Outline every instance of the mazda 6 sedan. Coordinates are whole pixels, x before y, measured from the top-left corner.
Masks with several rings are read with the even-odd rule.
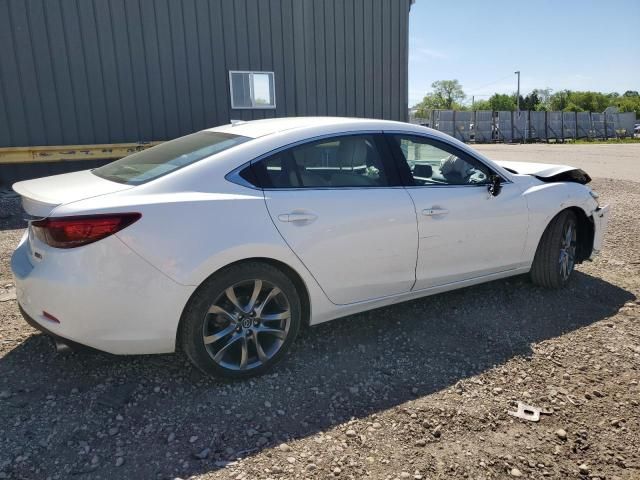
[[[491,161],[454,138],[421,126],[378,120],[308,117],[239,122],[194,133],[139,152],[99,168],[15,183],[14,190],[19,193],[30,223],[12,258],[19,305],[27,322],[54,337],[59,345],[83,345],[115,354],[147,354],[183,351],[199,369],[209,374],[240,378],[264,372],[285,354],[301,327],[416,298],[528,272],[533,282],[544,287],[560,288],[569,281],[575,265],[590,258],[601,246],[609,209],[600,206],[585,171],[566,166]]]

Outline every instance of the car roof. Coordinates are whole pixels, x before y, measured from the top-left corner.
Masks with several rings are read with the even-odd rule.
[[[229,124],[216,127],[206,130],[208,131],[229,133],[253,138],[257,138],[289,130],[304,129],[311,129],[330,125],[335,126],[343,125],[360,129],[391,129],[401,127],[407,127],[406,123],[385,120],[338,117],[284,117],[249,121],[233,121]]]

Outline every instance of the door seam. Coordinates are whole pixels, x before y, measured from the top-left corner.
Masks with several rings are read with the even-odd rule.
[[[420,243],[420,235],[418,222],[419,222],[417,207],[414,200],[411,195],[408,191],[406,187],[403,187],[403,189],[410,199],[413,206],[416,220],[415,224],[416,232],[417,243],[415,260],[414,273],[414,281],[409,291],[409,292],[413,291],[417,282],[417,273],[419,261]]]
[[[300,262],[302,266],[306,269],[309,274],[314,280],[329,302],[335,305],[339,305],[332,301],[320,283],[315,276],[310,270],[291,246],[286,239],[278,227],[276,223],[270,210],[269,210],[265,192],[266,191],[262,190],[265,207],[266,212],[274,227],[284,242],[293,254]]]

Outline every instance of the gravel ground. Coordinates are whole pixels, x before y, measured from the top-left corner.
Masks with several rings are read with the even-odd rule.
[[[522,478],[640,479],[640,218],[640,182],[598,179],[592,185],[614,207],[604,251],[594,262],[581,265],[568,289],[550,292],[533,286],[525,277],[516,277],[357,315],[306,330],[274,373],[246,382],[224,382],[204,378],[180,356],[117,357],[90,353],[56,354],[49,341],[22,322],[15,300],[0,301],[0,478],[113,478],[284,479],[347,478],[351,479]],[[0,200],[0,221],[0,298],[10,297],[12,280],[8,267],[11,252],[23,232],[16,200]],[[512,417],[518,401],[543,409],[539,423]]]

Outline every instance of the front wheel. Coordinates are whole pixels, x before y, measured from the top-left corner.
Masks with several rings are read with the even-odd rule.
[[[569,281],[575,265],[577,238],[577,217],[572,211],[566,210],[554,217],[543,234],[537,249],[530,274],[533,282],[538,285],[549,288],[559,288],[565,286]]]
[[[298,333],[301,322],[301,304],[296,288],[286,275],[271,265],[260,263],[248,263],[229,267],[205,282],[196,292],[185,309],[181,322],[179,336],[183,350],[194,364],[206,374],[234,378],[247,377],[263,373],[279,360],[288,349]]]

